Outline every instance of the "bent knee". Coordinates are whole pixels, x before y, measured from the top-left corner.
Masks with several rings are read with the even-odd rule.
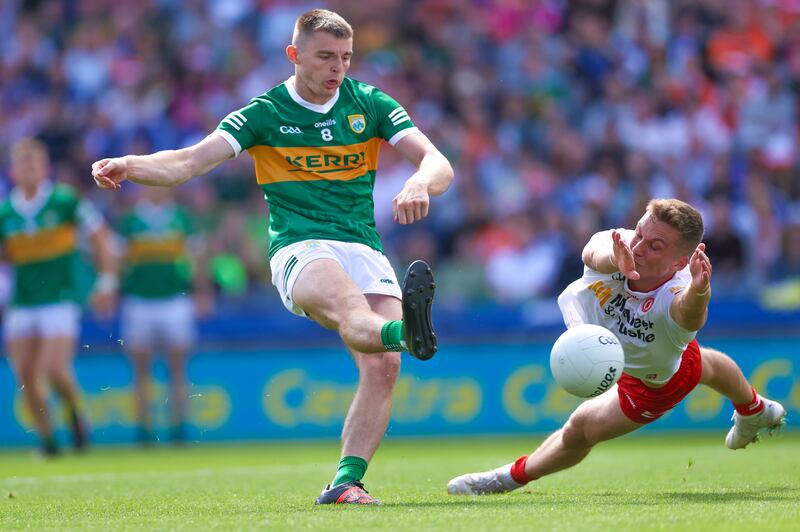
[[[374,383],[378,383],[389,388],[393,387],[400,372],[401,360],[401,353],[397,352],[387,352],[389,353],[371,354],[366,354],[361,356],[359,367],[360,374],[362,380],[368,380]]]
[[[591,447],[597,443],[597,441],[592,441],[586,426],[586,421],[584,417],[572,415],[562,429],[562,443],[568,448],[586,448]]]
[[[358,330],[359,326],[358,322],[365,311],[370,311],[369,306],[363,294],[358,293],[343,296],[335,301],[318,302],[314,305],[300,306],[309,317],[327,329],[336,330],[344,337]]]

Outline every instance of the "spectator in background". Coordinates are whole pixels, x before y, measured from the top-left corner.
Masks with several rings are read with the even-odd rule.
[[[735,291],[746,262],[744,247],[741,237],[737,235],[731,224],[732,209],[730,201],[722,195],[716,195],[711,202],[711,215],[708,224],[709,228],[705,237],[706,253],[714,265],[715,286],[720,286],[722,290]]]
[[[187,392],[186,361],[195,339],[195,318],[210,313],[212,297],[206,267],[205,245],[196,234],[190,214],[173,201],[172,189],[140,187],[138,200],[131,211],[119,223],[118,233],[124,242],[122,292],[124,296],[121,319],[123,345],[133,364],[140,444],[149,445],[155,441],[155,431],[151,414],[152,388],[151,370],[153,355],[161,346],[165,349],[170,375],[170,431],[173,442],[182,443],[186,440]]]
[[[480,245],[486,227],[501,224],[510,213],[536,209],[542,199],[566,217],[589,211],[597,229],[634,223],[649,196],[674,195],[696,202],[723,191],[736,215],[761,216],[758,240],[748,233],[744,242],[779,242],[785,216],[770,224],[747,191],[747,176],[762,155],[770,167],[768,179],[789,202],[798,202],[797,97],[800,80],[800,26],[797,8],[790,2],[665,0],[635,1],[587,0],[535,2],[429,0],[354,2],[328,1],[364,31],[351,70],[354,77],[384,88],[401,100],[416,103],[407,111],[454,164],[459,179],[454,192],[442,198],[432,223],[423,226],[446,261],[462,235]],[[0,31],[0,148],[25,135],[41,135],[57,155],[65,174],[81,175],[89,162],[110,153],[140,153],[193,144],[230,109],[241,106],[253,95],[291,75],[282,58],[290,21],[309,6],[303,2],[162,2],[70,2],[44,0],[9,4]],[[197,185],[189,194],[211,194],[195,202],[211,233],[228,233],[221,204],[245,202],[225,185],[206,190]],[[393,187],[394,177],[406,174],[403,160],[382,156],[376,202]],[[240,159],[214,172],[211,183],[231,183],[232,174],[251,180],[248,162]],[[759,283],[755,278],[730,293],[718,285],[714,298],[755,295]],[[124,198],[101,197],[91,192],[98,206],[112,211],[127,208]],[[381,230],[387,248],[401,248],[403,235],[386,224]],[[229,244],[231,255],[246,255],[247,238]],[[774,249],[757,251],[761,261],[772,261]],[[231,35],[230,39],[205,40],[213,31]],[[573,239],[571,226],[562,226],[560,238]],[[489,255],[479,253],[482,271],[487,271]],[[248,292],[264,276],[249,276]],[[219,272],[238,265],[223,260]],[[609,154],[620,170],[608,165]]]
[[[783,231],[782,237],[783,241],[782,248],[783,252],[771,266],[769,278],[770,281],[779,281],[785,279],[789,280],[800,281],[800,216],[787,224]]]
[[[53,184],[48,178],[51,170],[49,157],[44,144],[37,140],[24,139],[12,145],[10,175],[15,185],[0,209],[0,239],[5,257],[13,266],[15,281],[12,301],[3,318],[3,331],[6,349],[18,378],[25,402],[41,440],[41,450],[46,455],[56,455],[59,451],[49,414],[46,389],[47,384],[58,394],[65,406],[76,450],[86,449],[89,439],[89,429],[81,409],[78,386],[71,365],[79,330],[80,311],[75,283],[76,252],[80,231],[89,235],[100,276],[95,286],[93,302],[98,313],[107,316],[113,311],[117,286],[115,262],[107,228],[100,214],[85,200],[81,200],[74,190],[62,184]]]

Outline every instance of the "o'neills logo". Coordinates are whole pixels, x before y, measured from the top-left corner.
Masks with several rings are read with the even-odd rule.
[[[616,380],[617,368],[609,367],[609,368],[603,379],[594,392],[587,397],[595,397],[603,393],[609,389]]]

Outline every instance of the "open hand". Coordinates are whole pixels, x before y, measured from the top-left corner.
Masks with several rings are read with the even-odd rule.
[[[711,261],[705,253],[705,243],[700,243],[690,258],[689,265],[692,278],[691,285],[694,291],[703,294],[708,290],[709,286],[712,269]]]
[[[636,269],[633,253],[630,247],[623,239],[621,235],[618,231],[614,230],[612,232],[614,262],[620,272],[626,277],[631,280],[638,280],[640,276]]]
[[[104,189],[116,190],[121,188],[121,182],[127,179],[127,165],[125,159],[121,157],[119,158],[109,158],[103,159],[92,164],[92,175],[97,186]]]

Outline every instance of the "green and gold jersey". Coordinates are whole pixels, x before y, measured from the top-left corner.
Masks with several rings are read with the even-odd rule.
[[[39,188],[34,198],[27,200],[19,189],[13,189],[0,208],[0,242],[2,242],[5,258],[12,264],[15,278],[12,305],[17,306],[35,306],[77,299],[75,262],[79,228],[93,234],[103,223],[102,217],[89,203],[80,199],[72,188],[62,184],[53,185],[46,181]]]
[[[269,207],[270,257],[283,246],[307,239],[325,239],[361,243],[383,252],[379,236],[375,227],[373,193],[380,145],[383,139],[393,145],[407,135],[417,130],[404,108],[389,96],[376,88],[349,78],[344,79],[335,96],[323,106],[304,101],[294,89],[294,78],[290,79],[261,96],[255,98],[245,107],[228,115],[216,129],[231,145],[237,154],[245,148],[255,161],[257,183],[263,188]]]
[[[131,212],[120,221],[118,232],[125,242],[124,261],[122,268],[122,292],[127,295],[150,299],[163,299],[190,292],[192,271],[189,250],[189,240],[195,232],[190,216],[182,207],[174,204],[155,205],[148,202],[139,202]]]

